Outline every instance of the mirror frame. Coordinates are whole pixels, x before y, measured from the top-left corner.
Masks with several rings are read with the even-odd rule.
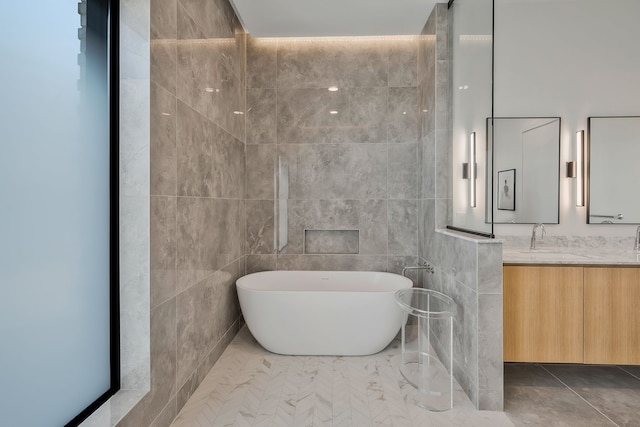
[[[487,168],[487,172],[491,171],[492,175],[491,179],[492,183],[492,187],[494,186],[493,179],[496,172],[494,171],[495,167],[496,144],[495,144],[493,128],[497,120],[512,119],[558,119],[558,142],[557,153],[558,157],[557,174],[557,205],[556,218],[555,222],[543,222],[546,224],[560,224],[561,187],[561,180],[562,176],[561,172],[562,154],[562,118],[559,116],[502,116],[498,117],[488,117],[485,122],[486,124],[486,138],[489,139],[491,127],[491,137],[492,141],[491,148],[491,168]],[[502,225],[509,224],[535,224],[535,222],[496,222],[496,213],[494,210],[494,203],[496,199],[496,188],[491,188],[491,206],[489,207],[487,202],[487,207],[484,218],[488,218],[490,213],[493,224],[498,224]]]

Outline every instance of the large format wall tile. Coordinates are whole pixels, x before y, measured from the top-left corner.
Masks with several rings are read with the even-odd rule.
[[[276,99],[277,94],[275,89],[247,89],[246,136],[247,144],[271,144],[277,142],[276,127],[277,120]]]
[[[276,260],[277,256],[275,254],[271,255],[246,255],[246,273],[249,274],[262,271],[271,271],[276,270]]]
[[[150,306],[153,308],[176,295],[176,226],[175,222],[176,214],[176,198],[168,197],[152,196],[150,202]]]
[[[387,156],[387,149],[386,144],[289,144],[279,146],[279,157],[288,170],[289,190],[288,199],[385,199],[387,192],[387,176],[386,172]]]
[[[290,200],[288,204],[288,225],[287,242],[279,242],[283,253],[290,254],[303,254],[304,230],[359,230],[359,253],[364,255],[377,254],[387,254],[387,203],[383,200]]]
[[[247,214],[246,239],[246,250],[247,254],[271,254],[275,252],[274,237],[274,208],[275,202],[272,200],[246,200]]]
[[[418,233],[417,235],[418,200],[390,200],[388,203],[388,222],[389,226],[388,253],[396,255],[411,255],[417,253]]]
[[[418,134],[419,128],[418,117],[418,97],[416,87],[404,87],[402,88],[390,88],[389,92],[388,109],[387,113],[388,121],[388,130],[389,142],[412,143],[418,142]]]
[[[478,251],[478,292],[489,294],[498,294],[502,295],[502,276],[503,272],[502,265],[502,249],[501,245],[495,245],[494,244],[481,246]]]
[[[177,65],[177,44],[176,40],[153,40],[151,43],[150,68],[150,73],[151,81],[161,86],[172,94],[176,95]]]
[[[387,88],[345,88],[335,91],[330,91],[325,88],[283,88],[278,90],[278,115],[277,122],[279,143],[337,143],[360,142],[386,142],[387,136],[385,126],[387,114],[386,110],[388,93]]]
[[[241,257],[244,253],[244,202],[237,200],[225,200],[183,197],[178,199],[177,210],[177,240],[178,250],[177,255],[178,291],[185,289],[209,276],[232,261]]]
[[[478,384],[482,396],[486,390],[490,396],[492,392],[497,393],[502,391],[504,366],[503,361],[503,357],[502,310],[502,294],[480,294],[478,298],[478,309],[479,313],[478,330]],[[500,406],[502,403],[502,397],[500,392]],[[485,402],[488,404],[492,402]]]
[[[156,83],[151,83],[150,104],[151,111],[150,124],[150,155],[151,159],[150,170],[150,194],[155,195],[176,195],[177,182],[176,121],[176,97]]]
[[[245,105],[244,86],[237,72],[224,56],[225,43],[217,40],[209,40],[201,42],[191,42],[187,41],[178,43],[177,56],[179,65],[178,72],[177,96],[182,101],[240,140],[244,140],[244,119]]]
[[[151,327],[150,332],[151,342],[151,391],[153,404],[156,408],[147,412],[154,414],[159,413],[165,404],[176,391],[175,379],[177,362],[175,349],[177,344],[176,321],[176,300],[172,298],[152,311],[150,320]]]
[[[305,42],[279,43],[277,55],[277,83],[279,88],[291,87],[296,88],[326,88],[330,86],[347,87],[386,87],[388,81],[387,70],[388,59],[387,52],[387,46],[383,43],[355,40],[347,43],[339,41],[315,41]]]
[[[435,134],[436,158],[436,169],[438,172],[436,175],[436,183],[435,190],[436,198],[441,199],[451,199],[451,155],[449,133],[447,130],[438,130]]]
[[[277,260],[277,270],[295,270],[348,271],[386,271],[387,256],[369,256],[347,255],[280,255]]]
[[[244,268],[240,266],[244,260],[240,259],[219,270],[206,279],[178,295],[177,300],[177,334],[178,338],[177,349],[177,384],[181,387],[236,320],[240,314],[239,305],[235,291],[235,281],[243,274]]]
[[[179,101],[178,106],[177,138],[178,142],[178,195],[185,196],[215,197],[228,198],[244,198],[244,188],[245,165],[244,156],[244,144]]]
[[[150,4],[150,61],[151,90],[147,97],[151,105],[150,117],[139,116],[144,110],[134,109],[123,115],[137,134],[150,119],[150,171],[132,169],[130,161],[122,162],[125,190],[146,176],[151,177],[145,186],[153,195],[145,204],[150,217],[149,256],[151,319],[145,323],[150,330],[151,361],[123,370],[127,374],[122,382],[133,386],[144,381],[141,366],[151,370],[151,389],[119,425],[141,427],[166,427],[210,369],[239,328],[240,314],[234,281],[245,273],[245,116],[246,38],[229,2],[225,0],[152,0]],[[144,312],[142,295],[137,295],[141,306],[127,311],[139,316]],[[140,157],[145,150],[135,150],[125,155],[127,159]],[[123,339],[123,349],[144,344]],[[124,267],[137,261],[123,253],[122,258]],[[136,67],[133,78],[143,74],[145,67]],[[140,231],[132,229],[122,235],[137,236]],[[136,89],[135,95],[143,99],[146,92]],[[131,288],[123,283],[123,290]]]
[[[256,145],[248,145],[246,147],[246,195],[247,199],[273,199],[274,195],[276,159],[276,144]]]
[[[212,0],[208,1],[196,0],[179,0],[180,3],[202,32],[205,38],[233,38],[235,30],[238,20],[229,2],[225,0]]]
[[[247,218],[248,269],[299,268],[315,267],[325,269],[372,266],[370,255],[385,256],[375,260],[376,269],[401,270],[405,263],[413,263],[417,256],[418,200],[421,189],[421,149],[418,145],[417,76],[418,39],[398,40],[371,40],[343,39],[295,41],[253,39],[249,37],[247,43],[247,78],[248,94],[247,117],[247,139],[252,145],[246,146],[247,196],[251,199],[271,200],[273,187],[277,188],[276,201],[277,211],[273,219],[280,252],[275,259],[261,255],[273,243],[264,239],[265,221],[271,219],[271,212],[263,209],[255,216],[249,211]],[[316,252],[355,251],[358,232],[358,254],[344,258],[305,254],[305,230],[320,230],[321,241],[309,241],[308,249]],[[413,202],[397,204],[392,216],[387,213],[388,200]],[[270,145],[278,150],[273,160]],[[392,262],[387,258],[390,252],[395,256]]]
[[[204,32],[200,28],[194,19],[179,1],[177,11],[177,39],[182,40],[198,40],[207,38]]]
[[[388,160],[388,197],[391,199],[416,199],[420,197],[421,171],[420,163],[421,157],[421,151],[419,145],[415,143],[409,144],[398,144],[389,147]]]
[[[176,15],[177,11],[177,0],[153,0],[151,8],[152,8],[153,12],[150,16],[150,33],[151,39],[176,39],[177,29],[177,19]]]
[[[422,156],[421,161],[421,193],[420,195],[422,199],[434,199],[436,195],[436,170],[437,172],[435,161],[436,154],[435,137],[435,133],[431,131],[428,135],[421,137],[420,145],[422,149],[421,152]]]
[[[388,43],[389,67],[388,83],[389,87],[416,87],[418,82],[417,79],[417,44],[413,41],[392,41]]]
[[[274,42],[259,40],[249,37],[247,43],[247,88],[276,88],[277,62],[277,50],[278,44]]]
[[[178,363],[177,382],[181,387],[187,380],[186,374],[193,372],[197,379],[197,383],[201,382],[212,363],[207,361],[212,351],[237,320],[240,314],[239,305],[235,288],[235,281],[244,274],[244,260],[241,258],[215,273],[211,276],[182,294],[178,298]],[[202,363],[208,364],[204,369],[200,370]]]

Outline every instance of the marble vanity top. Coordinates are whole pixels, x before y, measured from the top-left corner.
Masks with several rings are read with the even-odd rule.
[[[503,247],[503,263],[512,264],[572,264],[585,265],[589,264],[614,265],[640,264],[640,254],[633,253],[631,250],[625,252],[613,250],[602,251],[584,250],[578,250],[574,248],[550,248],[548,247],[531,250],[527,249]]]
[[[508,264],[563,264],[586,265],[640,265],[640,254],[632,252],[633,243],[629,244],[628,240],[613,242],[582,238],[580,241],[564,239],[553,239],[537,244],[535,249],[529,249],[531,239],[503,239],[503,263]]]

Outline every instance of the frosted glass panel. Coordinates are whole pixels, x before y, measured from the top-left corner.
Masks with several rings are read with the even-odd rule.
[[[10,426],[62,426],[110,388],[109,329],[109,144],[104,63],[93,67],[85,62],[78,30],[82,25],[77,0],[3,1],[3,12],[0,16],[0,80],[2,87],[0,105],[0,282],[2,293],[0,299],[0,424]]]

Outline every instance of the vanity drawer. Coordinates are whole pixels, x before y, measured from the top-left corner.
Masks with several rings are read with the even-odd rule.
[[[608,267],[584,267],[584,362],[591,364],[627,364],[636,365],[640,364],[640,268]]]
[[[504,266],[504,285],[503,321],[504,325],[504,361],[511,362],[583,363],[583,267],[527,266]]]

